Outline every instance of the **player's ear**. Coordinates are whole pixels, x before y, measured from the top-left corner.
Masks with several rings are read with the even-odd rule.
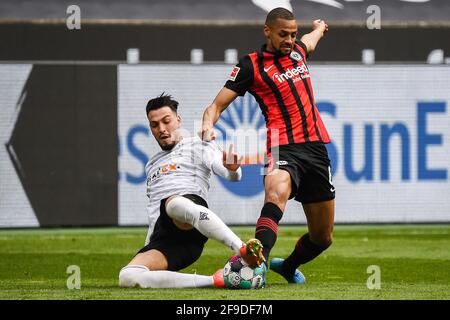
[[[264,25],[263,31],[266,38],[269,38],[270,32],[270,27],[268,25]]]

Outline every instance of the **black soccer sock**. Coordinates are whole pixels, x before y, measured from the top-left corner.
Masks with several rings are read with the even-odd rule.
[[[314,259],[330,246],[320,246],[312,242],[309,237],[309,233],[306,233],[299,239],[294,249],[288,258],[285,259],[283,265],[283,274],[288,275],[292,275],[297,267],[310,261]]]
[[[275,244],[277,239],[278,229],[278,224],[283,215],[283,211],[279,207],[273,203],[268,202],[264,205],[261,211],[261,215],[256,224],[255,237],[260,240],[263,246],[263,254],[267,263],[269,257],[270,251]]]

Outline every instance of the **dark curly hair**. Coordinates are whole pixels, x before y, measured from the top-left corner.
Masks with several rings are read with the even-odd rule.
[[[167,94],[166,95],[164,91],[161,95],[148,101],[146,108],[146,115],[148,115],[149,111],[158,109],[166,106],[176,113],[177,113],[178,104],[179,104],[177,101],[173,100],[172,96]]]

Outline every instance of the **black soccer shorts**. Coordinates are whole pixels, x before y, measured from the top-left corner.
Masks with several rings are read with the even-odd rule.
[[[174,224],[172,219],[168,216],[165,207],[165,203],[167,199],[162,199],[160,207],[160,215],[155,224],[154,230],[147,245],[137,252],[142,253],[154,249],[162,252],[168,261],[168,271],[178,271],[187,267],[195,262],[200,257],[208,238],[201,234],[198,230],[194,228],[190,230],[184,231],[180,229]],[[182,196],[197,204],[208,208],[206,201],[198,195],[189,194]]]
[[[265,166],[269,173],[275,169],[285,170],[291,175],[292,189],[289,199],[294,199],[304,204],[319,202],[335,199],[335,188],[332,183],[330,161],[327,150],[324,144],[319,142],[303,143],[283,145],[271,149],[271,156],[266,158],[266,162]],[[276,157],[278,151],[278,160]]]

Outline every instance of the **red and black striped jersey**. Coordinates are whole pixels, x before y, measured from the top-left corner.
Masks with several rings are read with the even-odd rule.
[[[267,51],[264,45],[260,52],[253,52],[243,57],[233,69],[225,86],[243,96],[247,91],[254,96],[259,105],[266,120],[267,136],[267,146],[268,150],[273,146],[298,143],[317,142],[330,143],[330,138],[315,104],[309,70],[306,64],[307,54],[306,45],[300,41],[295,43],[294,50],[288,55],[283,55]]]

